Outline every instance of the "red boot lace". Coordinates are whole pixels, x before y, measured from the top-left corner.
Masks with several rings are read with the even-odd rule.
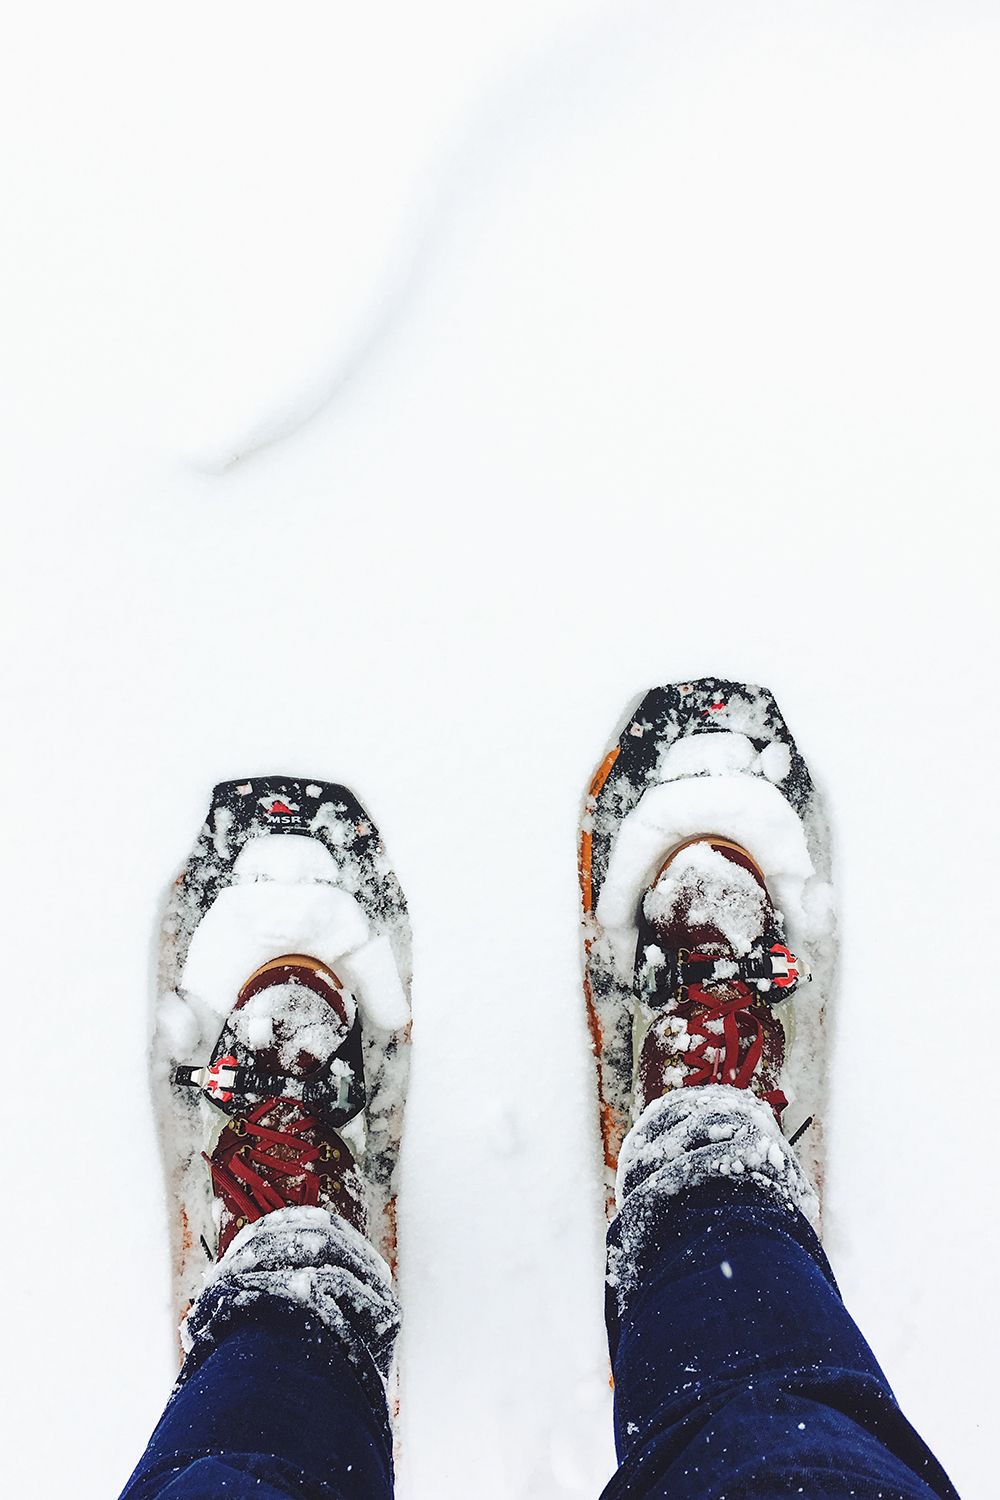
[[[315,1161],[327,1159],[331,1149],[325,1144],[305,1140],[301,1137],[317,1125],[316,1119],[304,1112],[304,1107],[299,1101],[270,1099],[258,1106],[243,1119],[231,1121],[214,1157],[201,1153],[209,1166],[215,1190],[232,1214],[249,1222],[277,1209],[293,1206],[317,1205],[322,1176],[310,1168]],[[303,1111],[301,1117],[288,1123],[280,1131],[259,1123],[280,1103]],[[232,1133],[232,1144],[225,1141],[227,1131]],[[275,1147],[281,1148],[282,1155],[272,1154]]]
[[[687,997],[700,1007],[700,1013],[687,1022],[688,1033],[702,1039],[681,1056],[684,1062],[692,1071],[683,1079],[686,1087],[718,1082],[744,1090],[749,1088],[763,1055],[764,1029],[759,1018],[750,1011],[755,996],[745,983],[734,979],[726,985],[736,993],[728,999],[714,995],[697,983],[686,986]],[[789,1102],[781,1090],[773,1089],[759,1095],[779,1115]],[[753,1024],[754,1031],[749,1046],[742,1051],[748,1032],[740,1027],[739,1017]],[[722,1023],[721,1035],[709,1023]]]

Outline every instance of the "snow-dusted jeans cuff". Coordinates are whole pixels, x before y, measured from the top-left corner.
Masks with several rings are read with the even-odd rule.
[[[278,1299],[297,1306],[334,1337],[354,1365],[363,1370],[370,1362],[385,1381],[389,1374],[400,1321],[400,1310],[388,1266],[367,1239],[343,1220],[319,1208],[287,1208],[270,1213],[241,1230],[218,1263],[212,1267],[181,1329],[181,1341],[190,1363],[196,1363],[214,1346],[234,1319],[244,1317],[259,1301]]]
[[[818,1218],[818,1199],[768,1105],[747,1092],[722,1085],[678,1088],[651,1102],[626,1137],[620,1153],[616,1184],[617,1216],[609,1250],[608,1280],[622,1299],[634,1278],[630,1273],[673,1197],[706,1184],[731,1182],[735,1193],[745,1187],[761,1191],[793,1213],[801,1212],[814,1228]]]

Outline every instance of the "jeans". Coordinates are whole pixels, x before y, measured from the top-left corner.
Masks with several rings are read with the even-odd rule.
[[[123,1493],[122,1500],[289,1500],[392,1500],[392,1438],[382,1383],[374,1364],[360,1370],[325,1326],[298,1305],[277,1297],[257,1300],[243,1313],[233,1312],[218,1343],[202,1354],[196,1348],[187,1360],[180,1380],[139,1464]]]
[[[953,1485],[901,1412],[873,1355],[846,1310],[819,1242],[800,1207],[809,1191],[767,1108],[708,1089],[684,1090],[652,1107],[630,1136],[632,1165],[620,1172],[621,1208],[609,1232],[608,1330],[615,1384],[615,1437],[620,1466],[602,1500],[762,1500],[801,1494],[809,1500],[957,1500]],[[384,1287],[375,1286],[375,1314],[352,1325],[366,1331],[359,1340],[321,1297],[319,1317],[302,1303],[261,1290],[282,1258],[280,1215],[267,1215],[256,1234],[266,1253],[235,1241],[226,1258],[242,1257],[231,1278],[220,1276],[191,1315],[211,1336],[196,1339],[179,1383],[121,1500],[391,1500],[391,1435],[383,1383],[364,1341],[392,1323]],[[327,1240],[326,1286],[350,1285],[355,1309],[365,1272],[357,1243],[342,1244],[335,1225]],[[349,1255],[353,1280],[336,1280]]]
[[[804,1216],[758,1186],[725,1180],[694,1187],[667,1200],[645,1225],[624,1309],[609,1291],[607,1317],[615,1384],[615,1439],[620,1466],[602,1500],[669,1496],[671,1500],[762,1500],[797,1495],[864,1500],[958,1500],[945,1473],[900,1411],[882,1372],[842,1301],[824,1253]],[[628,1200],[609,1231],[609,1246],[617,1245],[628,1212]]]

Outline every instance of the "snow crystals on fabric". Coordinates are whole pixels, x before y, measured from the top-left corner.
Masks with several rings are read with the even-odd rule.
[[[180,1331],[185,1353],[215,1341],[217,1327],[238,1307],[245,1307],[262,1297],[279,1297],[300,1304],[322,1322],[356,1365],[369,1356],[383,1377],[388,1377],[399,1327],[400,1311],[389,1268],[368,1240],[345,1221],[316,1206],[277,1210],[248,1225],[238,1234],[220,1261],[206,1272],[203,1287]]]
[[[608,1280],[622,1305],[632,1289],[630,1271],[638,1262],[637,1250],[666,1199],[709,1181],[728,1178],[749,1180],[766,1189],[790,1209],[801,1210],[814,1225],[819,1214],[816,1195],[768,1105],[751,1094],[721,1084],[675,1089],[651,1102],[625,1138],[619,1158],[616,1187],[619,1227],[618,1243],[609,1250]]]

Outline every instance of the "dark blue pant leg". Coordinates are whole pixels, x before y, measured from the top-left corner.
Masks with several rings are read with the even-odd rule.
[[[327,1330],[294,1302],[268,1297],[220,1322],[220,1339],[196,1363],[190,1359],[145,1452],[120,1500],[299,1500],[391,1500],[393,1491],[390,1429],[383,1387],[374,1365],[358,1369]]]
[[[730,1178],[668,1197],[645,1219],[622,1308],[609,1292],[608,1327],[615,1382],[615,1429],[620,1468],[602,1499],[762,1500],[803,1494],[807,1500],[925,1500],[958,1498],[945,1473],[902,1414],[874,1357],[846,1310],[824,1254],[806,1220],[760,1188],[734,1184]],[[613,1246],[627,1230],[628,1199],[608,1235]]]

